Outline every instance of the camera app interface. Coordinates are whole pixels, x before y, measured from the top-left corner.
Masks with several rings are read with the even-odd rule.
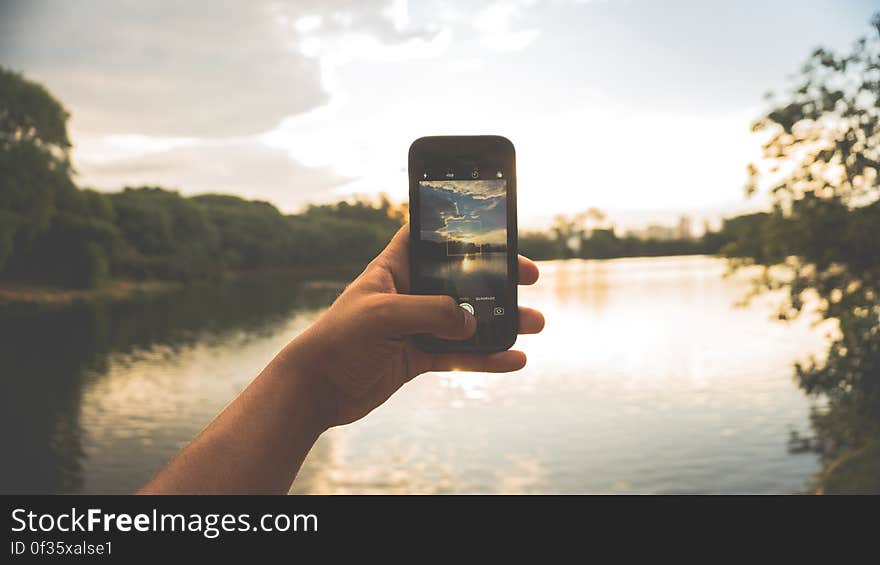
[[[419,181],[419,199],[421,224],[419,276],[427,293],[451,295],[461,306],[475,315],[478,323],[476,339],[477,343],[491,343],[507,324],[510,311],[508,284],[507,224],[507,180],[498,172],[497,178],[460,180],[448,179]]]

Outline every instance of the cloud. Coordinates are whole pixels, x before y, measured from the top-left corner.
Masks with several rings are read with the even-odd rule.
[[[283,210],[293,212],[309,202],[332,199],[334,189],[348,180],[325,168],[307,167],[290,158],[287,153],[251,140],[238,140],[231,142],[205,143],[177,146],[166,150],[152,151],[128,157],[96,162],[75,162],[76,168],[88,171],[79,178],[81,184],[106,189],[118,189],[123,186],[156,185],[179,189],[186,194],[210,192],[233,193],[246,197],[269,200]]]
[[[311,29],[365,31],[385,42],[409,40],[414,33],[399,30],[384,2],[377,0],[310,0],[286,3],[267,0],[247,1],[189,0],[185,2],[107,0],[78,2],[40,0],[10,3],[0,11],[0,48],[6,64],[46,84],[72,111],[75,126],[90,133],[138,134],[160,136],[218,137],[258,133],[275,127],[284,117],[304,113],[327,102],[318,62],[302,52],[297,22],[311,17]]]
[[[538,28],[520,29],[515,29],[515,24],[522,20],[526,19],[526,9],[535,4],[535,0],[506,0],[493,2],[478,12],[474,23],[484,45],[493,51],[508,52],[520,51],[535,41],[540,34]]]
[[[309,116],[328,107],[333,87],[327,73],[346,51],[361,56],[369,54],[395,58],[423,52],[426,40],[431,44],[436,33],[408,25],[406,2],[384,0],[212,1],[203,0],[135,2],[128,0],[86,0],[79,2],[38,0],[5,2],[0,8],[0,48],[5,64],[46,85],[72,113],[71,129],[75,161],[81,183],[109,189],[145,183],[179,187],[183,192],[228,191],[271,200],[286,210],[294,210],[306,202],[339,197],[331,191],[353,179],[332,160],[318,163],[308,162],[308,154],[292,156],[290,147],[271,147],[259,137],[284,121]],[[302,131],[307,146],[314,144],[315,131]]]
[[[506,194],[506,180],[502,179],[490,179],[486,180],[440,180],[422,181],[423,186],[430,187],[453,193],[464,195],[477,200],[483,200],[501,196]]]
[[[479,241],[483,243],[499,243],[499,233],[506,233],[505,181],[491,180],[467,181],[438,181],[420,181],[420,193],[421,229],[422,237],[434,241],[444,241],[448,239],[457,239],[467,241]]]

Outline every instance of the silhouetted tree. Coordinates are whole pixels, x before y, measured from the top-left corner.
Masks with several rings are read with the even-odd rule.
[[[852,455],[856,450],[879,451],[869,446],[880,437],[880,188],[878,182],[880,163],[880,13],[871,22],[878,34],[859,40],[850,54],[843,56],[817,48],[803,68],[797,84],[766,115],[754,124],[754,129],[768,134],[762,157],[767,166],[750,165],[749,195],[770,182],[774,205],[771,213],[742,220],[751,223],[726,250],[729,255],[741,257],[739,263],[764,265],[761,287],[788,291],[781,317],[793,317],[814,306],[821,317],[838,321],[839,335],[833,340],[824,359],[811,359],[796,366],[797,381],[807,393],[826,396],[829,405],[811,417],[817,434],[815,444],[829,459]],[[875,478],[870,489],[880,488],[880,467],[874,462]]]
[[[556,240],[547,233],[534,231],[520,233],[518,244],[520,253],[535,260],[548,260],[561,258],[560,253],[560,246]]]

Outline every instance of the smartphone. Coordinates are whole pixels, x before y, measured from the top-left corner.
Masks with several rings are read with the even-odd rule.
[[[434,136],[418,138],[410,147],[408,161],[410,188],[410,248],[411,292],[415,294],[450,296],[477,318],[477,328],[474,337],[461,341],[445,340],[427,335],[416,336],[415,343],[420,349],[431,352],[465,352],[486,353],[507,350],[514,344],[518,333],[517,278],[518,269],[515,152],[513,144],[502,136]]]

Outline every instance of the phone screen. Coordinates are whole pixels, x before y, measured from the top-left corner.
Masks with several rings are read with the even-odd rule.
[[[515,276],[513,278],[510,248],[510,167],[482,159],[478,155],[468,159],[426,162],[417,177],[416,222],[411,226],[419,232],[412,240],[415,246],[413,272],[417,292],[424,294],[442,294],[450,296],[477,318],[477,334],[463,347],[478,350],[495,350],[510,347],[515,336],[516,316]]]

